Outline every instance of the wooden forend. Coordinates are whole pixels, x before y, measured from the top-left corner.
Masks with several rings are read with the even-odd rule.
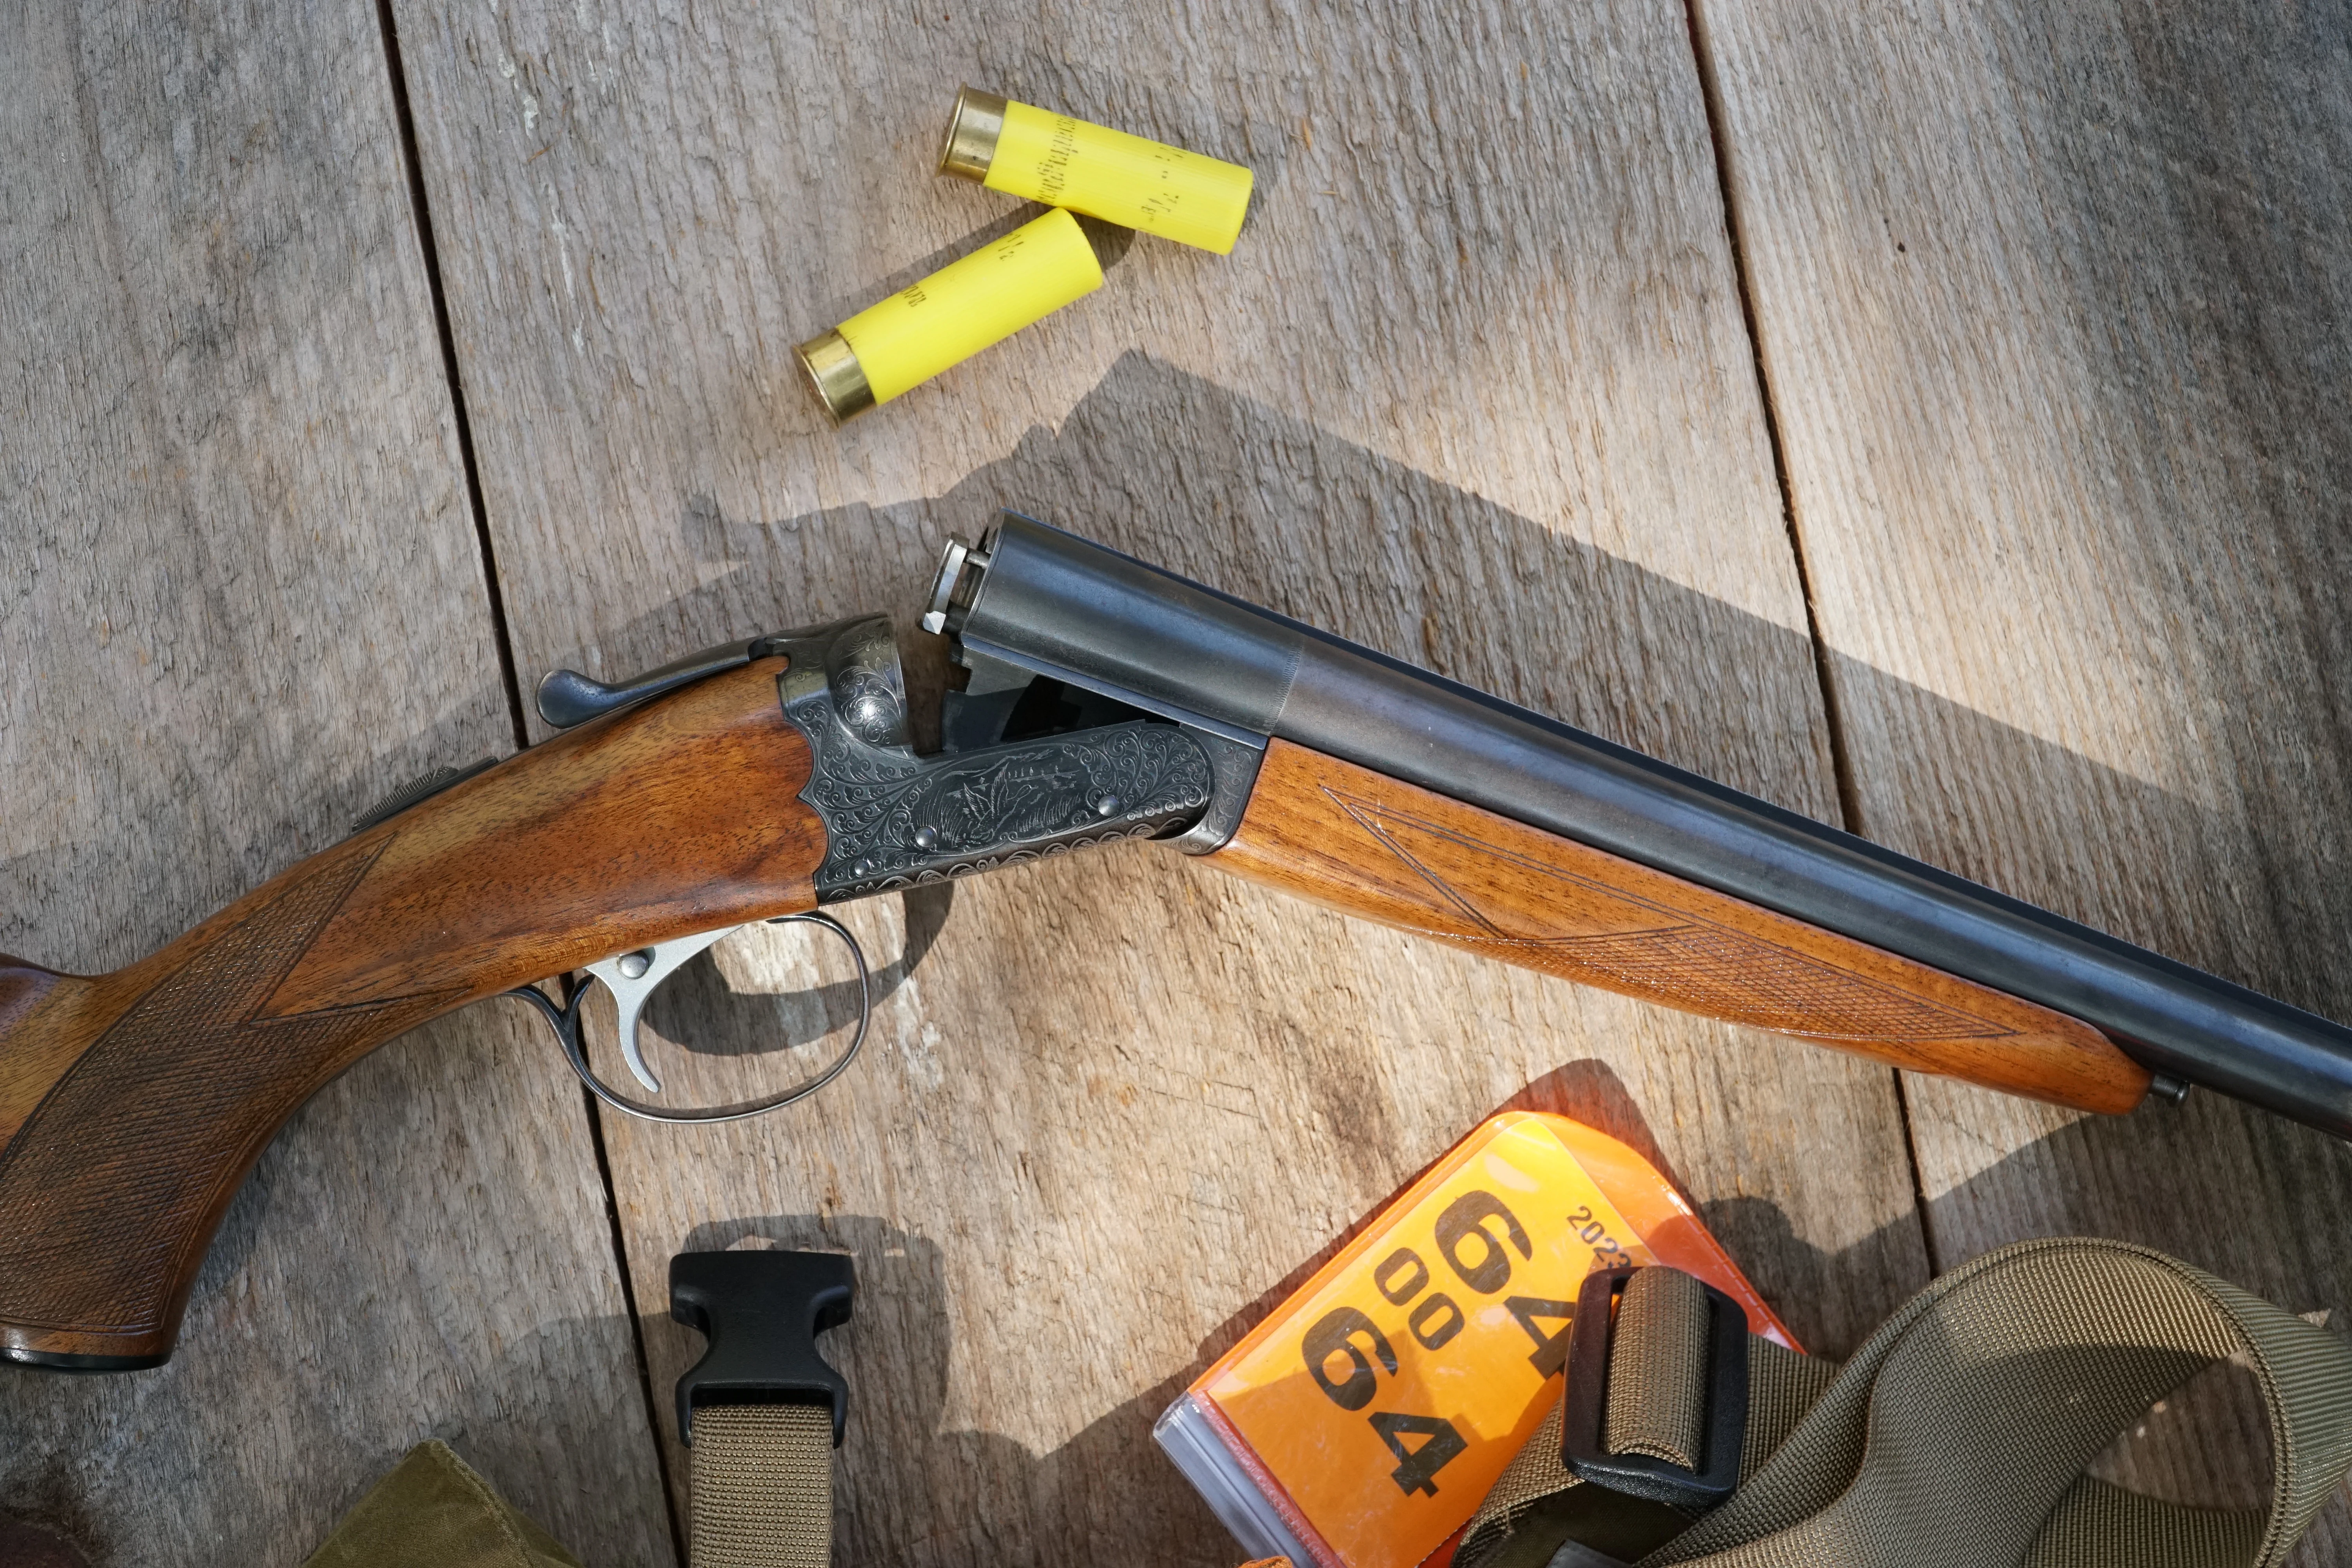
[[[1345,911],[1520,965],[1704,1016],[1801,1037],[1892,1064],[2092,1111],[2122,1113],[2142,1100],[2150,1076],[2094,1027],[2052,1010],[1384,775],[1278,740],[1271,743],[1241,827],[1211,864]]]
[[[786,661],[772,658],[556,737],[295,867],[147,959],[112,974],[83,979],[0,958],[0,1351],[17,1360],[98,1368],[151,1364],[169,1353],[190,1286],[221,1214],[256,1157],[302,1101],[362,1055],[427,1019],[477,999],[656,941],[814,907],[813,876],[825,847],[821,822],[797,796],[811,773],[807,743],[783,716],[775,682]]]

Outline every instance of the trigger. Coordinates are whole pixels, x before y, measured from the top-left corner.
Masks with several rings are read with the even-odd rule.
[[[635,950],[587,965],[587,970],[606,986],[615,999],[621,1052],[632,1073],[649,1092],[660,1093],[661,1084],[644,1058],[638,1037],[639,1019],[645,1004],[657,986],[686,962],[743,927],[727,926]]]

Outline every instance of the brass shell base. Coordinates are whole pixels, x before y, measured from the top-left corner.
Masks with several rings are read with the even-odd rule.
[[[877,405],[872,389],[852,347],[837,330],[829,331],[797,346],[796,354],[814,391],[836,426]]]
[[[967,86],[961,89],[940,153],[938,172],[976,183],[984,182],[994,159],[1008,102],[1003,97],[979,91]]]

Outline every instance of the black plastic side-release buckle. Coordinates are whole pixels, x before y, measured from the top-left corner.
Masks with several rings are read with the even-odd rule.
[[[843,1377],[816,1352],[815,1335],[849,1321],[855,1286],[853,1259],[842,1254],[773,1250],[684,1252],[670,1259],[670,1295],[672,1318],[707,1336],[705,1354],[676,1384],[680,1441],[692,1445],[691,1416],[697,1405],[807,1403],[830,1405],[835,1447],[840,1447],[845,1426],[847,1390]]]
[[[1620,1268],[1588,1275],[1580,1291],[1571,1331],[1563,1412],[1562,1463],[1582,1480],[1688,1511],[1709,1510],[1729,1498],[1738,1482],[1748,1403],[1748,1332],[1745,1310],[1726,1294],[1701,1281],[1709,1312],[1706,1408],[1702,1418],[1703,1455],[1695,1471],[1645,1454],[1606,1452],[1603,1438],[1618,1298],[1637,1268]]]

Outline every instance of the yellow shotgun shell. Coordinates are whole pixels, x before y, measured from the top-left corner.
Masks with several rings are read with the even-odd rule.
[[[939,172],[973,181],[1006,194],[1078,212],[1223,255],[1231,252],[1245,215],[1254,178],[1250,169],[964,87],[959,96],[940,156]]]
[[[1055,210],[1004,235],[811,340],[796,351],[815,391],[836,423],[899,395],[1099,287],[1104,278],[1094,249],[1068,211]]]

